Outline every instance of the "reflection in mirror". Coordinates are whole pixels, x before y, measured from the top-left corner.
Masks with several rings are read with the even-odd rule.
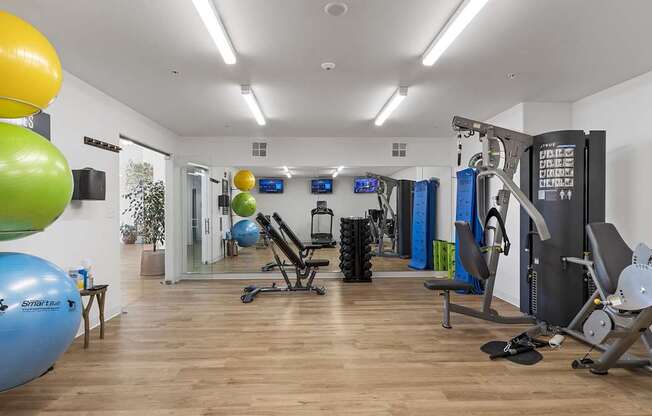
[[[373,256],[371,260],[373,272],[390,272],[411,271],[412,212],[414,183],[436,177],[438,181],[435,199],[435,209],[431,211],[435,239],[452,241],[452,167],[437,166],[423,167],[248,167],[234,167],[188,168],[184,169],[185,185],[183,208],[187,224],[184,238],[186,250],[184,271],[189,273],[218,274],[268,273],[274,276],[278,271],[270,243],[259,231],[252,241],[251,235],[243,236],[238,223],[244,220],[255,221],[255,214],[245,218],[240,216],[252,211],[248,207],[234,206],[233,201],[242,191],[235,187],[233,179],[239,170],[251,170],[256,179],[254,188],[249,191],[255,202],[255,212],[270,216],[276,213],[278,218],[271,218],[272,225],[280,231],[292,249],[298,251],[292,239],[298,240],[306,245],[318,244],[322,247],[314,251],[314,258],[330,260],[329,266],[320,268],[322,272],[340,272],[340,219],[350,217],[368,217],[370,226]],[[278,249],[281,262],[289,263]],[[236,202],[249,200],[249,196],[238,198]],[[281,219],[285,229],[281,227],[277,219]]]

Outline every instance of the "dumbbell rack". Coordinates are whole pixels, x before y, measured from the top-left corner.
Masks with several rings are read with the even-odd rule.
[[[340,268],[345,277],[342,281],[349,282],[372,282],[371,245],[372,238],[368,218],[354,217],[348,218],[341,218],[340,231]]]

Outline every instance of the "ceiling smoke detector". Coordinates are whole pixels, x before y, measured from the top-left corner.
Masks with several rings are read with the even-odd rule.
[[[321,68],[326,71],[330,71],[336,68],[336,64],[332,62],[325,62],[321,64]]]
[[[347,13],[348,9],[348,7],[345,3],[339,2],[332,2],[327,4],[324,8],[325,13],[329,15],[334,17],[338,17],[343,15]]]
[[[508,73],[507,76],[507,78],[511,80],[515,79],[517,75],[515,74],[517,73]]]

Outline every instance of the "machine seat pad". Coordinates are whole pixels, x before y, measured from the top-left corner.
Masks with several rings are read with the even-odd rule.
[[[330,264],[329,260],[325,259],[311,259],[309,260],[304,260],[305,265],[308,267],[324,267],[329,265]]]
[[[440,291],[449,290],[455,291],[460,290],[469,291],[473,290],[473,285],[465,282],[449,279],[440,278],[440,279],[429,280],[424,282],[424,287],[430,290]]]

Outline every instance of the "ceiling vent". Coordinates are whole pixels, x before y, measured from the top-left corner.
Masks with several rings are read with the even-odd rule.
[[[339,17],[343,15],[348,11],[348,7],[345,3],[339,2],[332,2],[327,4],[324,8],[325,13],[331,16],[335,17]]]
[[[392,146],[392,157],[406,157],[407,149],[407,144],[405,143],[393,143]]]
[[[252,147],[252,156],[255,157],[267,157],[267,143],[265,142],[253,142]]]

